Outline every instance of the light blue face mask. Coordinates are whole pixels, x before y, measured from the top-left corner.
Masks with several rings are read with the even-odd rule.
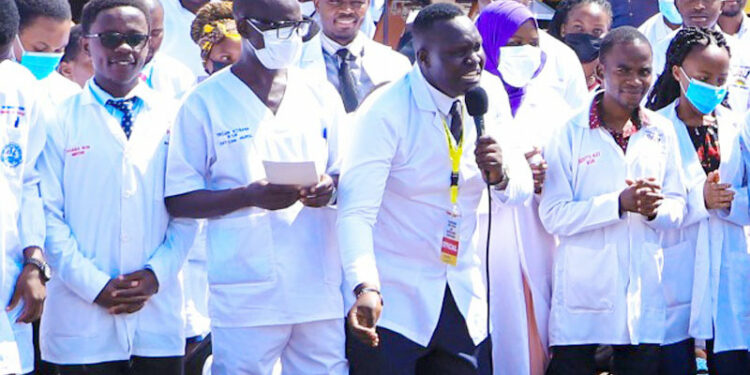
[[[672,24],[681,25],[683,21],[682,17],[677,8],[675,4],[675,0],[659,0],[658,3],[660,13]]]
[[[20,64],[30,70],[33,75],[39,80],[46,78],[48,76],[55,71],[59,64],[63,55],[62,53],[53,53],[29,52],[25,50],[21,41],[17,35],[17,40],[22,51],[22,54]]]
[[[714,86],[697,80],[691,77],[688,89],[684,92],[687,98],[696,109],[705,115],[712,113],[718,105],[722,103],[727,94],[727,88]],[[689,76],[680,67],[680,69],[685,76],[689,78]]]

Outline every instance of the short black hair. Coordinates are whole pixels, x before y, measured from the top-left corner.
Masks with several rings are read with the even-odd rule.
[[[19,26],[19,15],[16,3],[12,0],[0,0],[0,47],[6,46],[14,40]]]
[[[75,25],[71,29],[68,43],[63,54],[62,61],[70,62],[76,59],[80,54],[82,50],[80,41],[84,34],[83,29],[81,25]]]
[[[673,66],[681,66],[688,54],[696,48],[705,48],[712,44],[725,49],[731,58],[731,52],[723,33],[715,30],[703,28],[688,27],[680,29],[670,43],[666,53],[666,63],[663,71],[659,76],[648,98],[647,108],[654,110],[658,110],[665,107],[680,97],[681,88],[679,82],[673,77],[672,72]]]
[[[20,18],[19,31],[23,30],[34,22],[38,17],[48,17],[60,21],[68,21],[72,19],[72,15],[70,5],[67,0],[15,0]]]
[[[448,21],[464,15],[463,11],[455,5],[448,3],[437,3],[428,6],[419,11],[412,25],[412,31],[415,36],[423,35],[431,30],[435,23],[442,21]]]
[[[611,3],[607,0],[564,0],[558,4],[555,10],[555,14],[550,22],[547,32],[554,37],[562,41],[563,37],[561,34],[562,25],[567,23],[570,11],[580,5],[587,4],[599,4],[608,15],[610,20],[610,26],[613,19],[613,13]]]
[[[84,31],[87,35],[90,31],[91,27],[99,13],[106,10],[119,7],[134,7],[140,10],[145,15],[148,26],[151,24],[149,7],[141,0],[92,0],[84,6],[81,18],[81,25]]]
[[[599,54],[599,59],[603,62],[607,56],[616,45],[631,43],[638,41],[644,42],[651,49],[650,43],[645,35],[632,26],[622,26],[614,29],[605,35],[601,43]]]

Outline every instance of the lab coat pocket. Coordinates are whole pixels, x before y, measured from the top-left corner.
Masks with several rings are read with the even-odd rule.
[[[613,310],[616,290],[616,282],[618,274],[616,246],[607,244],[604,248],[589,248],[573,246],[564,247],[564,301],[566,308],[572,311],[585,312],[605,312]]]
[[[690,303],[693,285],[695,256],[693,246],[689,241],[684,241],[663,249],[664,257],[664,262],[662,276],[662,285],[667,308],[677,307],[685,305]]]
[[[729,278],[729,288],[730,302],[734,312],[744,319],[750,319],[750,255],[745,248],[743,250],[730,252],[728,259],[729,263],[726,269],[730,271]]]
[[[208,251],[208,276],[211,284],[246,284],[272,282],[275,278],[275,258],[271,227],[267,212],[255,212],[248,215],[235,217],[209,220],[207,233]]]

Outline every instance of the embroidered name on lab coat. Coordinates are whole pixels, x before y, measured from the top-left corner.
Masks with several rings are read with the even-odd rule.
[[[581,164],[590,165],[596,162],[596,161],[601,155],[601,153],[602,152],[598,151],[591,154],[586,155],[578,159],[578,164],[580,165]]]
[[[76,146],[69,148],[65,149],[65,153],[70,156],[73,157],[84,155],[90,149],[90,145],[84,145],[80,146]]]
[[[244,127],[240,128],[237,128],[230,130],[218,132],[216,134],[219,146],[223,146],[231,144],[241,140],[250,139],[252,135],[249,127]]]

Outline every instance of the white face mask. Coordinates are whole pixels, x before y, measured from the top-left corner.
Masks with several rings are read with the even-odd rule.
[[[506,46],[500,48],[500,59],[498,69],[504,82],[509,85],[518,88],[525,87],[531,80],[541,64],[542,50],[538,47],[527,44],[522,46]]]
[[[250,43],[246,38],[242,41],[255,51],[255,55],[264,66],[270,70],[277,70],[287,68],[297,62],[301,55],[303,44],[302,37],[295,32],[287,39],[282,39],[278,38],[276,30],[269,30],[262,32],[264,43],[264,48],[258,49]]]

